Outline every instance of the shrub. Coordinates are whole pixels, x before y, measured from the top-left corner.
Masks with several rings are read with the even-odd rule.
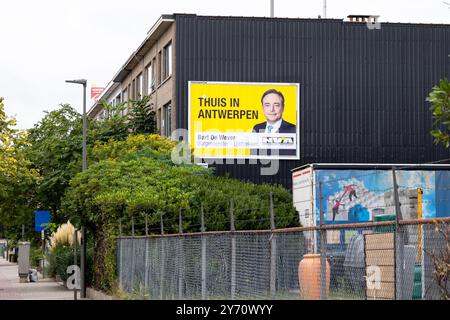
[[[74,264],[74,259],[73,246],[63,245],[57,245],[49,254],[48,258],[49,262],[49,268],[48,273],[53,276],[58,274],[64,282],[68,277],[67,271],[67,267]]]
[[[48,254],[47,258],[49,262],[49,266],[46,273],[51,276],[59,275],[60,278],[64,281],[66,281],[69,275],[67,272],[67,267],[74,264],[74,247],[71,245],[58,245]],[[92,241],[88,241],[87,245],[86,260],[86,276],[85,281],[87,286],[91,285],[93,277],[93,256],[94,250]],[[77,250],[77,264],[80,265],[80,247]]]
[[[86,171],[78,174],[71,180],[70,186],[63,200],[62,208],[67,217],[90,228],[95,233],[95,248],[96,258],[94,262],[95,277],[94,286],[99,290],[111,291],[116,284],[115,255],[118,220],[123,218],[125,222],[130,223],[132,216],[148,215],[150,226],[159,224],[160,214],[164,213],[166,232],[178,232],[178,213],[180,208],[184,209],[183,232],[199,231],[200,204],[204,204],[205,220],[208,230],[229,230],[229,200],[234,199],[236,229],[270,229],[269,216],[269,193],[273,195],[277,227],[281,228],[299,225],[296,212],[292,205],[292,198],[290,192],[282,187],[265,184],[261,185],[213,175],[211,170],[195,165],[174,165],[170,159],[170,152],[175,144],[171,140],[155,135],[130,136],[124,141],[111,141],[101,144],[97,144],[92,153],[97,162],[91,163]],[[129,228],[129,224],[123,226]]]
[[[74,238],[75,228],[69,221],[65,224],[63,224],[54,232],[49,240],[50,247],[50,251],[48,255],[49,266],[47,273],[52,276],[59,275],[64,282],[68,278],[67,269],[68,266],[75,264],[74,257]],[[87,249],[86,256],[86,265],[87,267],[85,280],[87,285],[91,283],[92,277],[93,253],[94,251],[92,238],[87,240],[86,245]],[[81,238],[81,233],[79,230],[77,233],[78,246],[77,251],[77,266],[80,262]]]
[[[44,257],[44,255],[42,251],[42,248],[35,247],[31,247],[30,250],[30,265],[35,268],[40,266],[40,263]]]

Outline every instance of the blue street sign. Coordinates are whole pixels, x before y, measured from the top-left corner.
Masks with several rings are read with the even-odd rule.
[[[35,211],[35,231],[39,231],[46,230],[46,228],[41,225],[44,224],[50,223],[51,219],[51,212],[49,211]]]

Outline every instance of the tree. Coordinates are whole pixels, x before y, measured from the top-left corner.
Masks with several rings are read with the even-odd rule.
[[[127,118],[124,112],[127,107],[127,102],[123,102],[115,106],[103,100],[101,102],[102,108],[104,112],[104,118],[100,120],[91,120],[91,124],[90,129],[92,132],[92,137],[94,141],[99,141],[106,142],[111,139],[118,140],[123,140],[127,137],[130,132],[127,122]]]
[[[16,121],[14,117],[8,117],[4,111],[3,97],[0,97],[0,221],[9,231],[10,236],[17,239],[18,230],[21,224],[28,224],[32,223],[32,211],[28,205],[32,188],[40,179],[38,172],[32,168],[31,163],[25,156],[23,151],[29,144],[26,131],[15,129]]]
[[[104,113],[104,117],[102,120],[96,121],[95,120],[96,126],[94,137],[96,140],[106,142],[110,139],[119,140],[124,140],[130,133],[137,134],[152,134],[157,132],[155,113],[152,109],[153,104],[150,101],[149,96],[145,96],[141,99],[135,100],[131,99],[122,102],[116,105],[113,105],[105,101],[101,101],[102,109]]]
[[[440,81],[438,86],[433,87],[433,88],[426,100],[432,103],[430,109],[435,120],[434,125],[438,125],[438,129],[432,130],[431,133],[435,139],[435,143],[440,143],[444,144],[447,149],[450,145],[450,134],[449,136],[450,128],[450,83],[446,78]]]
[[[54,216],[52,221],[59,221],[57,213],[60,207],[60,201],[70,181],[75,174],[81,171],[82,131],[82,122],[81,115],[68,104],[62,104],[59,109],[49,112],[31,129],[29,129],[29,139],[30,145],[26,148],[25,152],[28,158],[33,164],[34,168],[39,171],[42,179],[36,187],[34,198],[34,204],[37,209],[51,209]]]
[[[135,134],[150,134],[157,133],[157,128],[156,124],[155,113],[152,109],[153,103],[150,102],[149,96],[145,96],[139,100],[131,100],[131,105],[130,110],[128,114],[128,121],[130,130]]]

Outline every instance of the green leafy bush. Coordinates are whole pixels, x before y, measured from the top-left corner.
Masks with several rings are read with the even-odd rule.
[[[431,135],[435,138],[434,142],[443,144],[447,149],[450,145],[450,134],[449,136],[450,128],[450,82],[446,79],[442,79],[437,86],[433,87],[426,100],[431,103],[430,112],[431,110],[434,121],[434,127],[436,128],[431,131]]]
[[[35,247],[31,247],[30,250],[30,263],[31,267],[35,267],[33,268],[39,267],[41,262],[44,257],[44,255],[42,251],[42,248]]]
[[[178,232],[178,216],[180,207],[183,211],[183,232],[199,231],[201,205],[204,205],[206,226],[208,230],[230,230],[229,217],[230,199],[234,200],[234,212],[237,229],[270,229],[269,208],[269,194],[272,193],[277,227],[299,226],[296,212],[292,205],[291,193],[282,187],[265,184],[261,185],[213,175],[212,171],[196,165],[174,165],[170,159],[170,153],[175,144],[172,140],[156,135],[134,135],[123,141],[111,141],[97,144],[92,153],[95,162],[91,163],[86,171],[78,174],[73,178],[63,201],[62,208],[67,218],[75,223],[86,226],[95,234],[94,286],[99,290],[112,291],[116,285],[115,252],[116,245],[115,238],[118,234],[118,221],[122,219],[124,228],[130,229],[131,217],[135,217],[137,221],[143,221],[143,214],[147,214],[150,226],[158,226],[162,214],[165,221],[165,231],[169,233]]]
[[[64,282],[68,277],[67,271],[67,267],[74,264],[74,257],[73,246],[58,245],[48,255],[49,265],[48,273],[53,276],[58,274]]]
[[[74,264],[74,250],[73,246],[69,245],[58,245],[46,256],[49,262],[49,266],[46,272],[49,276],[54,276],[58,275],[64,281],[66,281],[69,275],[67,273],[67,267]],[[94,250],[93,246],[92,241],[87,243],[86,262],[86,276],[85,281],[88,286],[92,283],[93,275],[93,256]],[[80,248],[77,248],[77,265],[80,265]]]

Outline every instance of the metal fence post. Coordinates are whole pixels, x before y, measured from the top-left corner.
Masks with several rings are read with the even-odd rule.
[[[149,264],[148,253],[149,245],[148,230],[148,214],[145,214],[145,234],[146,236],[145,241],[145,245],[144,264],[145,268],[144,281],[144,286],[146,291],[149,292]]]
[[[121,290],[123,290],[123,276],[122,278],[123,270],[123,248],[122,229],[122,220],[120,217],[119,222],[119,285]]]
[[[80,259],[81,270],[80,279],[81,289],[80,294],[80,298],[86,298],[86,285],[85,281],[86,269],[86,227],[82,226],[81,227],[81,248],[80,254],[81,252]]]
[[[327,282],[326,275],[326,247],[325,249],[326,243],[326,231],[327,230],[323,229],[324,223],[324,216],[322,190],[322,182],[319,182],[319,199],[320,221],[320,228],[321,226],[320,233],[320,300],[327,300],[326,291]]]
[[[269,208],[271,232],[270,237],[270,247],[271,245],[270,254],[270,293],[273,297],[274,296],[276,291],[276,258],[277,254],[276,245],[276,240],[273,231],[276,228],[275,221],[273,203],[273,194],[271,191],[269,195],[270,201]]]
[[[161,234],[160,241],[160,246],[161,250],[160,255],[161,260],[160,263],[160,286],[159,291],[160,299],[162,300],[164,296],[164,273],[165,257],[164,228],[163,217],[163,213],[161,213],[160,216],[160,229]]]
[[[183,294],[183,256],[184,258],[183,251],[183,235],[182,237],[183,231],[182,214],[182,210],[180,207],[179,212],[179,231],[178,252],[178,258],[177,256],[179,269],[178,280],[178,298],[182,300]]]
[[[236,291],[236,241],[234,231],[235,231],[234,212],[234,206],[233,199],[230,199],[230,220],[231,242],[231,299],[233,300],[235,299]]]
[[[135,237],[134,218],[134,216],[132,216],[131,219],[132,237],[131,242],[132,240],[131,261],[131,288],[130,288],[133,292],[135,285],[134,281],[135,277],[135,241],[136,241],[134,237]]]
[[[404,261],[404,234],[403,230],[400,225],[400,221],[402,220],[402,216],[400,206],[398,191],[398,187],[396,177],[396,169],[394,166],[392,169],[394,193],[395,209],[396,220],[395,231],[395,241],[394,245],[395,251],[395,300],[403,300],[403,293],[404,267],[403,269]]]
[[[204,215],[204,208],[202,203],[201,206],[201,230],[202,234],[201,239],[201,285],[202,283],[201,290],[201,299],[204,300],[206,299],[207,286],[206,277],[206,265],[207,267],[206,260],[206,239],[204,234],[205,230]]]

